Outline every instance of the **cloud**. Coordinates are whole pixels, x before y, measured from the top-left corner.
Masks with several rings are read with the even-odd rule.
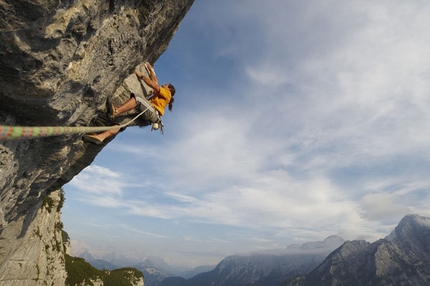
[[[82,199],[80,200],[82,201],[95,206],[100,206],[106,208],[121,208],[127,206],[117,197],[109,196],[105,194],[102,197],[98,196],[86,196]]]
[[[361,203],[364,217],[373,220],[383,220],[388,218],[397,217],[401,217],[410,212],[410,208],[403,206],[396,202],[397,198],[394,194],[380,193],[376,194],[366,194],[363,198]]]
[[[150,237],[159,238],[163,238],[166,236],[158,234],[145,231],[132,227],[128,226],[130,225],[121,224],[120,227],[121,228],[125,231],[132,234],[133,235],[143,236]]]
[[[273,66],[271,62],[271,64],[266,64],[262,66],[261,65],[254,67],[246,67],[245,72],[249,78],[250,81],[257,85],[261,85],[262,87],[269,86],[281,86],[286,85],[293,82],[294,78],[289,70],[281,66]]]
[[[183,193],[167,192],[160,194],[158,198],[152,199],[145,198],[128,200],[117,196],[113,197],[105,196],[90,199],[87,203],[108,208],[120,208],[125,210],[131,215],[145,216],[166,219],[183,219],[195,222],[255,228],[265,228],[269,227],[282,228],[293,228],[297,225],[309,224],[313,226],[320,225],[327,225],[327,221],[331,221],[340,215],[348,215],[351,203],[343,200],[342,195],[332,190],[336,188],[323,178],[310,181],[298,181],[292,178],[284,171],[269,171],[261,174],[253,173],[253,178],[249,177],[243,181],[238,181],[237,185],[227,186],[223,189],[218,189],[216,185],[188,195]],[[311,211],[318,219],[314,218],[311,222],[306,215]],[[218,174],[215,178],[220,178]]]
[[[182,238],[186,241],[202,243],[226,243],[226,244],[230,243],[229,241],[217,239],[206,239],[204,240],[190,236],[185,236]]]
[[[90,165],[79,174],[79,176],[74,177],[70,184],[71,185],[81,190],[91,194],[98,194],[116,195],[120,196],[122,194],[122,190],[123,186],[119,179],[121,176],[121,174],[114,172],[109,169],[105,167],[94,165]]]

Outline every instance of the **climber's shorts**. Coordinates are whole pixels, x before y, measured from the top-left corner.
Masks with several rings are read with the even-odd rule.
[[[132,93],[129,98],[134,97],[137,103],[136,109],[140,112],[145,111],[142,115],[141,114],[142,119],[147,120],[153,123],[158,121],[158,115],[157,111],[154,107],[146,98],[138,96]]]

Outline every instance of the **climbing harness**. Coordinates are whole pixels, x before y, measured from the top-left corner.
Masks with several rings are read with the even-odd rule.
[[[8,140],[31,139],[41,137],[57,136],[62,135],[82,133],[88,133],[99,132],[121,128],[123,128],[127,126],[136,120],[139,116],[143,114],[147,109],[146,109],[140,113],[127,123],[121,125],[97,127],[73,126],[14,126],[0,125],[0,140]]]
[[[160,133],[163,134],[164,132],[164,125],[162,121],[162,116],[158,113],[160,112],[156,111],[157,116],[157,120],[156,121],[152,123],[151,131],[160,129]]]

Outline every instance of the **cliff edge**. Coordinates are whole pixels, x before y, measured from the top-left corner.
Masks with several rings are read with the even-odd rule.
[[[118,90],[122,83],[135,67],[145,61],[154,63],[167,48],[181,21],[195,0],[54,0],[50,1],[34,0],[2,0],[0,4],[0,125],[38,126],[86,126],[107,124],[102,115],[106,110],[106,99]],[[0,285],[38,285],[42,281],[48,285],[63,285],[66,277],[62,235],[59,231],[61,224],[58,206],[62,203],[61,187],[91,163],[105,145],[98,146],[83,142],[79,134],[17,141],[0,141]],[[61,254],[56,254],[57,247]]]

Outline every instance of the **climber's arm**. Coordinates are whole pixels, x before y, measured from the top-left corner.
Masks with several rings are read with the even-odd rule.
[[[152,67],[150,63],[147,62],[146,61],[145,66],[147,69],[149,73],[149,78],[153,81],[158,85],[158,80]]]
[[[158,94],[160,90],[160,88],[158,85],[158,81],[152,71],[152,69],[148,69],[150,74],[150,78],[144,76],[140,71],[136,70],[135,69],[135,74],[140,78],[150,87],[154,90],[154,94]],[[151,79],[155,77],[156,80]],[[152,78],[151,78],[151,74],[152,74]]]
[[[156,82],[155,82],[151,79],[147,77],[143,76],[141,77],[144,82],[154,90],[154,94],[156,95],[159,94],[160,90],[160,88]]]

